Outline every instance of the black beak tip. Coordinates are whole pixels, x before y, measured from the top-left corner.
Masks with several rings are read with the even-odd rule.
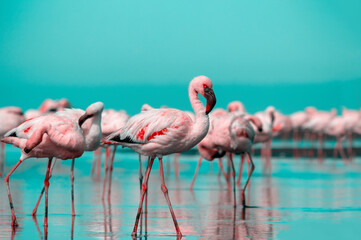
[[[263,130],[263,128],[261,127],[257,129],[259,130],[257,131],[262,132]]]
[[[24,152],[27,153],[29,153],[31,150],[32,149],[24,148]]]

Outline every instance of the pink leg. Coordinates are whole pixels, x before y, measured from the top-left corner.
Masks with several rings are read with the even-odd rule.
[[[108,200],[110,200],[111,190],[112,174],[113,168],[113,164],[116,151],[117,147],[117,145],[114,145],[113,152],[111,156],[111,160],[109,170],[109,177],[108,192]]]
[[[179,158],[180,154],[178,153],[176,153],[174,157],[175,167],[175,173],[176,177],[179,177]]]
[[[12,217],[12,226],[18,226],[13,205],[13,203],[11,195],[9,183],[9,179],[11,175],[22,162],[22,160],[19,160],[18,162],[10,171],[5,177],[4,180],[7,187],[8,196],[9,200],[10,206]]]
[[[4,168],[5,162],[5,143],[1,142],[0,151],[0,177],[4,176],[3,175]]]
[[[323,135],[321,134],[319,134],[319,139],[318,154],[318,160],[321,161],[322,161],[323,155]]]
[[[313,158],[314,154],[313,149],[313,144],[314,146],[313,142],[314,138],[314,134],[312,133],[310,133],[310,138],[309,136],[310,141],[309,139],[310,143],[309,156],[309,157]]]
[[[100,156],[101,159],[102,148],[101,147],[97,147],[99,148],[97,149],[93,152],[93,160],[91,170],[91,176],[95,175],[94,174],[97,162],[97,160]]]
[[[72,216],[71,232],[71,239],[73,239],[74,231],[74,224],[75,216]]]
[[[294,129],[293,136],[293,157],[295,157],[293,158],[298,157],[298,130],[296,129]]]
[[[272,140],[269,140],[267,143],[267,156],[266,161],[268,173],[271,174],[272,172],[272,166],[271,159],[272,151],[271,146]],[[250,156],[249,153],[248,155]]]
[[[71,192],[72,208],[72,216],[75,216],[74,198],[74,165],[75,159],[72,159],[71,172]]]
[[[44,226],[48,227],[48,195],[49,183],[50,185],[49,181],[50,167],[51,169],[52,158],[49,158],[48,163],[48,165],[46,174],[44,182],[45,188],[45,211],[44,222]]]
[[[153,165],[154,159],[155,158],[151,158],[149,164],[148,164],[144,179],[143,178],[142,190],[141,194],[140,199],[138,210],[136,217],[136,219],[134,227],[132,232],[132,236],[136,236],[140,217],[142,210],[143,203],[146,190],[147,190],[147,184],[148,180],[152,165]]]
[[[347,159],[343,150],[343,149],[341,145],[341,141],[338,137],[337,142],[337,144],[336,142],[338,150],[343,160],[344,164],[347,164]]]
[[[231,188],[231,187],[227,177],[227,175],[224,170],[222,160],[223,159],[219,158],[218,161],[220,169],[226,181],[229,192]]]
[[[104,166],[104,180],[103,185],[102,200],[104,200],[104,198],[106,187],[106,183],[108,171],[108,163],[110,155],[110,147],[107,147],[105,151],[106,151],[106,154]]]
[[[193,178],[190,188],[191,192],[192,191],[196,178],[198,174],[199,169],[202,161],[202,156],[199,157],[201,158],[199,158],[195,173],[194,174]]]
[[[101,149],[97,159],[97,170],[96,175],[97,179],[100,179],[101,163]]]
[[[147,236],[147,222],[148,206],[147,208],[148,204],[148,190],[147,190],[146,189],[145,202],[145,209],[144,213],[145,221],[145,233]],[[150,161],[150,157],[148,157],[148,161],[147,165],[149,165]],[[148,182],[147,181],[146,188],[148,189]]]
[[[32,216],[36,216],[38,207],[42,198],[43,195],[45,191],[45,185],[44,185],[39,197],[35,207],[34,208],[32,214]],[[49,176],[49,180],[51,178],[53,169],[55,165],[57,159],[56,160],[56,157],[52,163]]]
[[[352,145],[352,140],[353,142],[352,136],[352,132],[349,132],[348,135],[348,143],[349,143],[347,151],[350,161],[352,161],[353,156]]]
[[[141,156],[142,155],[138,154],[139,166],[139,176],[140,192],[140,196],[142,191],[143,175],[142,164],[141,160]],[[139,228],[140,235],[142,234],[143,220],[143,213],[144,211],[142,210],[140,218],[140,230]],[[147,190],[146,192],[146,196],[145,197],[147,201]]]
[[[168,204],[169,209],[171,213],[175,227],[177,234],[177,236],[182,236],[181,232],[179,228],[179,226],[177,222],[176,217],[173,210],[169,197],[168,193],[168,189],[167,189],[164,181],[163,166],[162,158],[159,158],[159,165],[161,181],[161,189],[164,194],[166,200]]]
[[[252,158],[250,154],[248,153],[247,153],[249,157],[251,165],[251,170],[250,174],[249,174],[245,185],[244,188],[243,188],[241,193],[242,197],[242,205],[245,206],[246,206],[245,199],[245,191],[249,183],[254,170],[255,169],[254,164],[252,160]]]
[[[233,188],[234,204],[234,209],[236,206],[236,185],[235,174],[235,170],[233,160],[233,154],[231,153],[229,153],[229,160],[231,164],[232,171],[233,183]]]
[[[238,176],[237,183],[238,186],[240,186],[243,173],[244,158],[244,154],[241,154],[240,169]]]

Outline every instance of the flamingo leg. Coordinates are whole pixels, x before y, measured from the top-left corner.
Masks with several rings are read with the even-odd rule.
[[[5,162],[5,143],[1,142],[0,151],[0,177],[4,176],[3,175],[4,168]]]
[[[73,157],[72,161],[71,170],[71,177],[70,175],[71,181],[71,192],[72,208],[72,216],[75,216],[74,198],[74,166],[75,160]]]
[[[48,191],[50,183],[49,183],[50,167],[51,169],[52,158],[50,157],[48,161],[48,165],[46,174],[44,182],[45,188],[45,212],[44,221],[44,225],[47,231],[48,221]]]
[[[144,214],[145,220],[145,233],[147,236],[147,222],[148,206],[147,208],[148,204],[148,181],[146,185],[147,187],[145,198],[145,209],[144,213],[146,214]],[[150,157],[148,157],[148,160],[147,165],[149,165],[150,161]]]
[[[347,164],[347,159],[343,149],[341,145],[341,142],[339,138],[337,140],[337,148],[343,160],[344,164]]]
[[[45,191],[45,185],[44,185],[41,192],[35,207],[34,208],[32,214],[32,216],[36,216],[38,207],[42,198],[43,195]],[[52,163],[49,176],[49,180],[51,178],[53,169],[57,161],[56,162],[56,157]]]
[[[190,186],[190,190],[192,190],[197,176],[199,171],[200,166],[202,161],[202,156],[199,157],[201,158],[199,158],[195,173],[194,174],[191,185]]]
[[[144,179],[143,178],[142,190],[141,192],[139,205],[135,223],[132,233],[132,236],[136,236],[138,226],[140,217],[142,210],[143,202],[145,194],[147,190],[147,184],[148,180],[152,165],[153,165],[154,159],[155,158],[151,158],[147,167],[147,168]]]
[[[323,155],[323,135],[321,134],[319,134],[319,139],[318,154],[318,160],[321,161],[322,161]]]
[[[96,166],[95,162],[96,163],[97,152],[99,148],[94,151],[93,152],[93,159],[91,169],[91,176],[93,176],[95,169],[95,164]]]
[[[138,156],[139,162],[139,177],[140,191],[140,195],[142,191],[143,176],[142,163],[141,159],[141,155],[139,154],[138,154],[139,158]],[[144,212],[142,209],[140,220],[140,235],[142,234],[143,218],[143,212]],[[147,191],[146,194],[147,196]]]
[[[237,183],[238,186],[240,186],[243,172],[244,160],[244,154],[241,154],[240,169],[238,176]]]
[[[233,184],[233,188],[234,204],[234,209],[236,206],[236,186],[235,173],[235,169],[233,161],[233,155],[231,152],[229,155],[229,159],[231,166],[232,170]]]
[[[245,206],[246,206],[245,201],[245,191],[250,181],[252,175],[255,168],[251,155],[248,152],[247,154],[249,157],[251,165],[251,170],[249,174],[248,173],[248,177],[245,185],[244,188],[243,188],[241,193],[242,197],[242,205]]]
[[[101,164],[101,149],[97,159],[97,165],[96,178],[98,179],[100,178]]]
[[[175,164],[175,173],[176,177],[179,177],[179,167],[180,169],[179,165],[179,161],[180,153],[176,153],[174,158]]]
[[[109,176],[108,191],[108,200],[110,200],[111,190],[112,175],[113,169],[113,164],[116,151],[117,147],[117,145],[114,145],[113,152],[111,156],[111,160],[109,168]]]
[[[218,161],[220,169],[226,181],[229,192],[231,188],[231,187],[227,177],[227,175],[224,170],[222,160],[223,159],[219,158]]]
[[[12,225],[13,227],[18,226],[13,205],[13,203],[11,195],[9,183],[9,179],[11,175],[22,162],[22,160],[19,160],[18,162],[10,171],[5,177],[4,180],[6,184],[7,188],[8,195],[10,206],[12,217]]]
[[[350,161],[352,161],[353,154],[352,147],[353,138],[352,137],[352,132],[349,132],[348,135],[348,143],[349,143],[347,151]]]
[[[296,157],[298,157],[298,129],[295,129],[293,132],[293,155],[294,159]]]
[[[106,187],[106,183],[108,171],[108,163],[110,155],[110,148],[108,147],[106,147],[106,154],[104,166],[104,176],[103,187],[102,196],[102,200],[104,200],[104,198]]]
[[[176,217],[173,210],[170,199],[169,200],[168,190],[165,184],[163,170],[163,165],[162,158],[159,158],[159,165],[161,181],[161,189],[164,194],[166,200],[168,204],[169,209],[171,213],[175,227],[177,234],[177,236],[182,236],[179,226],[177,222]]]

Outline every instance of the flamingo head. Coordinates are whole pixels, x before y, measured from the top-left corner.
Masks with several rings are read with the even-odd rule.
[[[82,126],[85,121],[90,118],[98,116],[99,117],[101,117],[101,114],[104,108],[104,104],[101,102],[98,102],[91,104],[86,110],[84,114],[80,117],[78,121],[80,127],[81,126]]]
[[[246,112],[245,109],[244,105],[239,101],[232,101],[234,102],[230,102],[227,107],[229,112],[240,112],[244,113]]]
[[[0,112],[4,112],[5,113],[17,115],[22,116],[23,114],[22,109],[18,107],[4,107],[6,108],[2,108],[1,107]]]
[[[195,77],[191,82],[190,86],[194,88],[195,91],[205,97],[207,101],[206,109],[206,113],[207,115],[211,112],[214,107],[216,103],[216,98],[213,90],[213,86],[212,82],[208,77],[204,76],[197,76],[199,77]]]

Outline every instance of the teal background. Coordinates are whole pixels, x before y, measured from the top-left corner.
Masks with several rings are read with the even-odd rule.
[[[67,97],[75,107],[85,107],[95,101],[103,101],[107,108],[125,109],[131,114],[137,113],[144,102],[157,107],[163,105],[185,109],[190,109],[187,91],[188,82],[195,76],[203,74],[210,77],[214,83],[214,89],[218,100],[217,107],[225,107],[229,101],[237,99],[243,101],[250,112],[260,111],[269,105],[274,105],[287,114],[310,105],[323,109],[347,107],[359,108],[361,104],[361,13],[361,2],[352,0],[306,1],[162,1],[71,1],[67,0],[54,2],[35,0],[31,1],[0,1],[0,77],[2,89],[0,106],[16,105],[25,109],[38,107],[44,98],[56,98]]]

